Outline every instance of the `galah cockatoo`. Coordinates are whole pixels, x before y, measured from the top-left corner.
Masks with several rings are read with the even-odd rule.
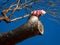
[[[44,29],[43,25],[39,19],[39,17],[47,13],[43,10],[35,10],[31,12],[31,16],[29,20],[29,22],[33,24],[36,23],[37,23],[38,27],[38,29],[41,29],[39,30],[41,35],[42,34],[44,33]]]

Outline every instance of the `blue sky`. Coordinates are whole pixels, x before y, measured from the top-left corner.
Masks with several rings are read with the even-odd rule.
[[[60,24],[55,22],[55,21],[50,20],[44,17],[44,16],[42,16],[39,18],[40,20],[43,24],[44,25],[44,34],[41,36],[41,35],[36,35],[36,36],[29,38],[19,43],[18,43],[16,45],[60,45]],[[15,22],[12,22],[7,24],[5,21],[2,21],[0,22],[0,33],[7,32],[16,28],[23,24],[27,21],[28,17],[21,20],[15,21]],[[53,7],[50,7],[47,5],[48,3],[47,4],[48,0],[45,1],[43,4],[42,2],[39,2],[40,3],[40,5],[36,4],[35,5],[33,4],[32,10],[43,9],[43,10],[47,10],[53,12],[53,10],[54,8],[59,8],[60,4],[59,3],[57,5]],[[21,16],[24,15],[25,12],[27,11],[23,9],[22,11],[19,11],[19,12],[17,11],[14,13],[14,17],[18,17],[18,16]],[[47,16],[48,18],[54,18],[54,17],[51,17],[51,14],[48,13],[45,14],[45,16]],[[52,0],[53,2],[56,2],[57,1],[58,2],[59,0]],[[11,2],[8,3],[9,4],[13,2],[13,0],[12,1],[10,0]],[[48,8],[51,8],[52,10],[49,10]],[[60,12],[60,11],[57,10],[56,12]],[[57,20],[60,20],[59,18]],[[2,3],[0,5],[2,5]],[[8,5],[7,5],[8,8]],[[39,8],[38,7],[39,7]],[[53,9],[52,8],[53,8]],[[1,11],[0,11],[1,12]],[[0,16],[1,16],[1,15]],[[55,18],[56,19],[56,18]]]

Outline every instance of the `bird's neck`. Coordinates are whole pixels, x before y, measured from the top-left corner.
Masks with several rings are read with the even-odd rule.
[[[39,20],[38,17],[34,16],[31,16],[29,20],[29,22],[32,22],[30,23],[34,22],[33,23],[36,22]]]

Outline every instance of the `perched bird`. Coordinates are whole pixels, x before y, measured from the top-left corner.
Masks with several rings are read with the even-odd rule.
[[[43,10],[35,10],[31,12],[31,16],[28,22],[33,24],[36,23],[37,23],[38,27],[38,29],[41,29],[39,30],[41,35],[42,33],[43,35],[44,31],[43,25],[39,19],[39,17],[43,15],[44,14],[45,14],[47,13]]]

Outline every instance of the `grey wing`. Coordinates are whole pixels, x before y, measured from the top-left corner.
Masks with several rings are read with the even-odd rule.
[[[38,28],[41,35],[44,33],[44,28],[42,23],[40,22],[42,21],[38,21]]]

